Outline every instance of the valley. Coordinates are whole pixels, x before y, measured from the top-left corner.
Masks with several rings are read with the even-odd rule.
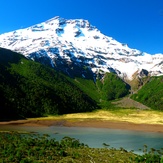
[[[97,78],[95,83],[94,80],[76,77],[77,78],[72,78],[47,66],[41,64],[30,60],[26,58],[22,55],[5,49],[0,49],[0,59],[1,73],[0,77],[1,83],[0,87],[1,93],[1,98],[3,102],[1,105],[0,116],[2,120],[13,118],[20,119],[25,118],[45,116],[52,115],[60,115],[70,113],[87,112],[91,112],[95,110],[102,109],[113,110],[119,108],[147,109],[162,110],[163,108],[163,81],[163,76],[152,77],[140,87],[134,93],[130,93],[132,88],[129,84],[126,83],[114,73],[106,73],[101,80],[101,78]]]
[[[120,130],[120,135],[125,131],[131,131],[143,133],[163,133],[163,61],[163,54],[157,54],[151,55],[136,49],[129,48],[127,44],[121,43],[110,37],[104,35],[87,21],[82,19],[68,20],[59,17],[55,17],[42,23],[27,28],[14,31],[0,35],[0,125],[3,129],[0,133],[0,139],[3,140],[0,144],[0,153],[6,162],[33,161],[43,162],[42,161],[50,162],[55,160],[75,162],[79,162],[79,159],[90,162],[107,160],[121,162],[137,162],[148,159],[162,160],[162,151],[151,149],[148,154],[146,145],[144,155],[137,155],[122,148],[118,149],[108,148],[107,144],[103,144],[105,148],[98,148],[94,149],[79,143],[79,141],[72,138],[65,137],[60,142],[46,137],[47,133],[43,134],[45,137],[31,138],[23,137],[22,135],[12,131],[15,127],[22,127],[25,129],[29,127],[35,127],[38,129],[56,127],[69,129],[75,127],[81,129],[107,129]],[[8,138],[14,141],[14,145],[8,145]],[[29,147],[31,150],[26,149],[22,150],[22,144]],[[6,129],[11,126],[11,131],[6,131]],[[16,147],[16,153],[12,150]],[[22,138],[20,142],[16,139]],[[156,141],[161,140],[156,137]],[[99,159],[102,155],[104,159]]]

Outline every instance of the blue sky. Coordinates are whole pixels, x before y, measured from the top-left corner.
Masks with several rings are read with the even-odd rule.
[[[58,16],[68,19],[73,19],[80,18],[88,20],[91,24],[95,26],[103,33],[108,36],[112,37],[118,41],[123,43],[127,43],[129,47],[138,49],[152,54],[157,53],[163,53],[163,0],[77,0],[13,0],[1,0],[0,3],[1,8],[0,11],[0,34],[22,28],[28,27],[35,24],[40,23],[49,19],[53,17]]]

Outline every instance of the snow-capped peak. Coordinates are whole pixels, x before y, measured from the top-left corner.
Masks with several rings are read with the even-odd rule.
[[[113,72],[117,73],[120,77],[125,78],[132,80],[133,74],[144,69],[148,71],[150,75],[158,75],[163,74],[163,54],[149,55],[151,54],[144,53],[138,50],[129,48],[127,44],[120,43],[111,37],[106,36],[103,34],[95,27],[90,24],[89,21],[81,19],[76,19],[68,20],[58,16],[51,19],[24,29],[21,29],[0,35],[0,47],[2,47],[13,50],[19,52],[23,54],[27,57],[45,64],[49,64],[54,67],[60,68],[68,74],[70,74],[75,66],[82,67],[86,67],[95,74],[103,72]],[[85,71],[83,68],[80,76],[84,76]]]

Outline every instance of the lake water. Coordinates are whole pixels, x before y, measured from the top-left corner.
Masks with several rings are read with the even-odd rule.
[[[18,131],[37,132],[41,134],[48,134],[52,137],[54,137],[58,140],[62,139],[65,136],[67,136],[78,139],[83,143],[87,144],[90,147],[98,148],[103,147],[103,143],[109,144],[110,146],[111,147],[118,148],[122,147],[129,151],[133,149],[135,153],[141,153],[139,149],[143,149],[143,145],[147,145],[149,149],[152,148],[159,149],[163,148],[163,133],[146,132],[134,131],[123,130],[115,129],[98,128],[82,127],[66,127],[58,126],[42,127],[38,127],[18,126],[0,126],[0,130],[2,131],[7,130]]]

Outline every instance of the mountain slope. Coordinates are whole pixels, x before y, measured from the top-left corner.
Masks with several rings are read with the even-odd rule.
[[[163,76],[158,76],[160,77],[154,77],[150,78],[146,84],[138,91],[139,92],[133,95],[132,96],[133,99],[142,103],[152,108],[152,109],[161,110],[162,112],[163,108]]]
[[[41,116],[52,114],[60,114],[67,113],[80,112],[91,111],[98,108],[96,102],[87,95],[82,91],[63,75],[50,68],[44,66],[38,63],[31,61],[27,59],[21,55],[11,51],[0,48],[0,96],[1,100],[0,113],[0,120],[7,119],[24,117]]]
[[[104,75],[107,72],[111,72],[115,73],[120,77],[125,80],[132,80],[134,75],[141,77],[141,73],[142,69],[147,71],[149,76],[155,76],[163,74],[163,54],[152,55],[142,52],[138,50],[129,48],[127,44],[120,43],[112,38],[104,35],[95,27],[90,24],[87,20],[80,19],[68,20],[58,17],[54,17],[54,18],[39,24],[23,29],[18,30],[0,35],[0,47],[7,48],[21,53],[27,57],[34,60],[50,66],[58,70],[60,70],[72,77],[81,77],[96,80],[96,77],[100,74]]]
[[[105,75],[105,76],[102,80],[98,80],[96,83],[92,80],[85,79],[81,78],[77,78],[73,79],[60,73],[53,69],[36,62],[34,62],[15,52],[8,50],[0,48],[0,96],[1,100],[0,113],[0,119],[8,119],[13,118],[28,117],[43,116],[51,114],[61,114],[79,112],[84,112],[91,111],[95,109],[100,108],[101,103],[107,101],[122,97],[129,93],[129,89],[128,85],[115,75],[110,73]]]
[[[112,73],[106,73],[102,79],[98,78],[97,79],[95,83],[93,80],[91,80],[80,78],[75,78],[74,83],[76,85],[81,89],[93,99],[99,103],[101,105],[103,102],[108,101],[114,100],[119,98],[124,97],[129,94],[130,86],[117,76],[116,74]],[[104,107],[108,107],[110,106],[106,106]]]

